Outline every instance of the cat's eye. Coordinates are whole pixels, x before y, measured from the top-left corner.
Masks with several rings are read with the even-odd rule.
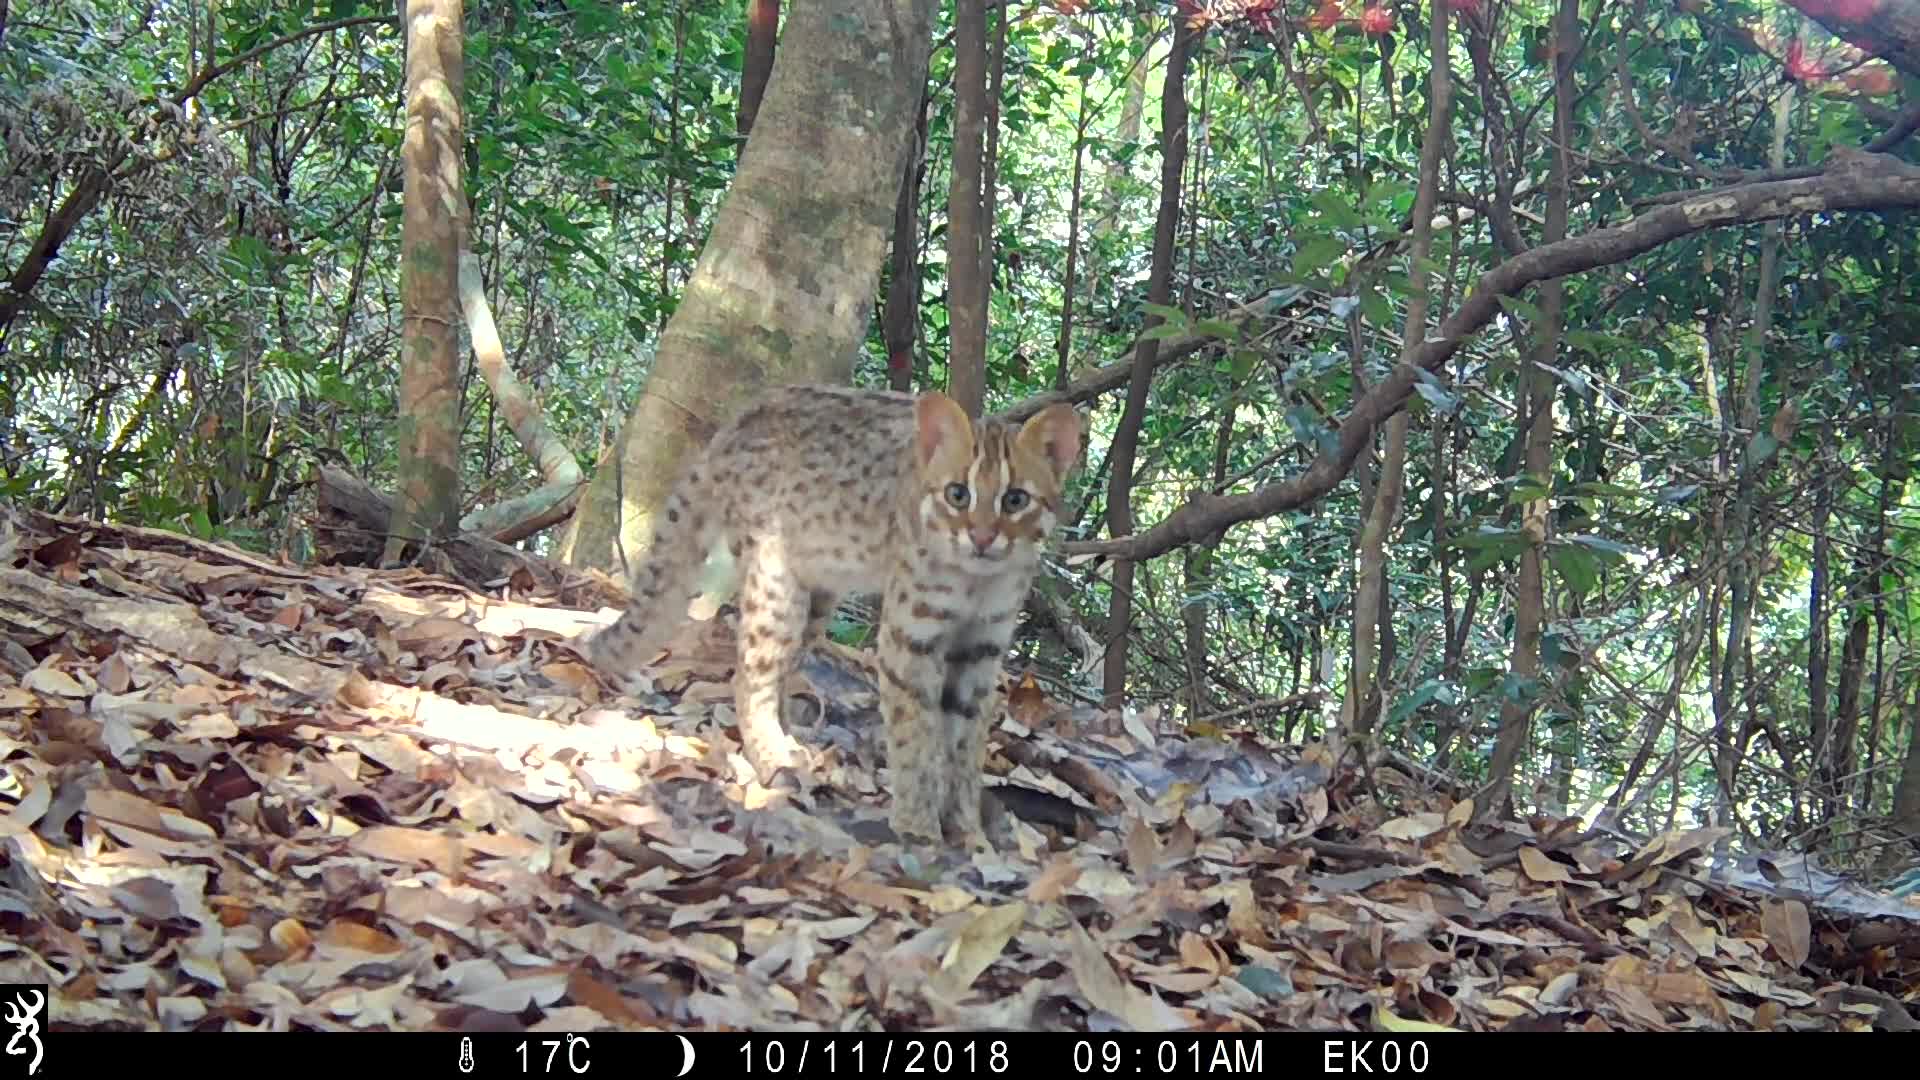
[[[1010,513],[1017,512],[1026,506],[1029,500],[1029,494],[1022,489],[1012,488],[1005,492],[1002,499],[1002,506],[1003,510]]]
[[[970,492],[965,484],[956,482],[948,485],[945,491],[946,498],[955,508],[965,508],[969,501]]]

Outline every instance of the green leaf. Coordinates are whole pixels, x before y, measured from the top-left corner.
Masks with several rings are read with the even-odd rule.
[[[1597,481],[1590,481],[1575,485],[1572,490],[1576,493],[1602,499],[1615,498],[1640,498],[1645,493],[1640,490],[1622,485]]]
[[[1168,323],[1176,323],[1185,326],[1191,322],[1187,314],[1180,309],[1147,301],[1142,303],[1142,308],[1145,312],[1159,316]]]
[[[1506,501],[1509,505],[1521,505],[1539,499],[1549,498],[1552,494],[1552,485],[1530,478],[1515,481]]]
[[[1360,296],[1361,308],[1368,321],[1376,326],[1387,327],[1395,325],[1398,319],[1390,299],[1378,290],[1369,289]]]
[[[1310,203],[1320,215],[1326,224],[1336,229],[1357,229],[1363,227],[1365,223],[1360,214],[1342,198],[1336,190],[1330,187],[1323,189],[1311,198]]]
[[[1416,392],[1438,412],[1444,414],[1453,414],[1460,405],[1459,399],[1448,391],[1433,374],[1421,368],[1417,373],[1414,385]]]
[[[1542,317],[1538,308],[1532,304],[1517,297],[1502,295],[1497,298],[1502,307],[1510,316],[1518,318],[1532,324],[1542,321]]]
[[[1321,445],[1323,438],[1331,433],[1310,408],[1304,405],[1298,405],[1286,411],[1285,418],[1289,428],[1300,442],[1314,446]]]
[[[1416,710],[1429,703],[1436,702],[1447,705],[1457,704],[1459,699],[1458,689],[1445,679],[1437,678],[1426,680],[1410,694],[1398,700],[1389,715],[1390,722],[1401,723]]]
[[[1295,270],[1305,273],[1322,273],[1348,252],[1349,246],[1343,241],[1331,236],[1322,234],[1311,236],[1302,242],[1292,261]]]
[[[1541,685],[1537,678],[1508,671],[1501,680],[1499,691],[1503,699],[1518,705],[1527,705],[1538,698]]]
[[[1591,553],[1577,546],[1555,546],[1549,552],[1549,562],[1576,597],[1583,597],[1592,592],[1598,583],[1600,569],[1599,560]]]
[[[1587,534],[1574,534],[1564,538],[1565,542],[1575,544],[1604,556],[1609,556],[1613,562],[1639,554],[1637,549],[1600,537]]]
[[[1163,340],[1186,336],[1188,332],[1188,327],[1172,322],[1162,322],[1144,331],[1140,336],[1140,340]]]
[[[1585,373],[1560,368],[1549,364],[1536,362],[1538,367],[1556,376],[1571,389],[1583,400],[1591,400],[1593,394],[1591,385]]]
[[[1240,336],[1240,327],[1236,324],[1217,318],[1206,318],[1199,321],[1193,325],[1196,332],[1231,341],[1237,341]]]

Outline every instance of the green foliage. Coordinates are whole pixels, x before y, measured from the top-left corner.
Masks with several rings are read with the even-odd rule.
[[[1685,675],[1669,726],[1642,723],[1679,647],[1709,611],[1724,636],[1729,566],[1754,566],[1756,707],[1783,737],[1752,748],[1773,770],[1806,777],[1806,682],[1813,483],[1833,482],[1828,599],[1838,621],[1877,600],[1889,623],[1887,687],[1906,685],[1920,605],[1907,587],[1920,525],[1907,480],[1920,443],[1911,376],[1920,339],[1920,241],[1911,212],[1787,219],[1773,326],[1758,351],[1748,348],[1762,228],[1709,230],[1568,281],[1564,336],[1545,363],[1557,432],[1548,470],[1530,475],[1519,425],[1530,346],[1544,321],[1537,291],[1500,297],[1500,315],[1439,370],[1414,377],[1405,502],[1389,538],[1389,605],[1395,632],[1380,723],[1387,737],[1476,776],[1505,707],[1539,709],[1523,770],[1573,793],[1606,793],[1649,729],[1657,755],[1683,759],[1643,807],[1711,803],[1714,774],[1697,752],[1715,718],[1703,661]],[[47,216],[92,169],[115,177],[101,206],[82,217],[0,344],[0,498],[297,551],[310,465],[336,459],[381,485],[394,462],[402,58],[390,7],[362,2],[221,6],[211,53],[217,62],[334,19],[378,18],[275,47],[171,105],[196,70],[184,8],[64,0],[10,24],[0,59],[0,205],[22,208],[0,226],[7,276],[26,261]],[[1505,190],[1522,244],[1538,243],[1550,149],[1552,3],[1503,3],[1494,38],[1466,47],[1467,21],[1454,21],[1453,124],[1431,257],[1432,326],[1405,328],[1412,267],[1401,241],[1413,207],[1427,107],[1426,5],[1409,5],[1385,36],[1344,24],[1277,39],[1244,19],[1209,26],[1189,73],[1190,136],[1170,302],[1147,303],[1168,5],[1013,8],[998,111],[989,408],[1055,385],[1069,244],[1077,265],[1068,376],[1130,360],[1141,338],[1200,347],[1155,377],[1134,480],[1135,516],[1148,528],[1202,492],[1244,493],[1291,478],[1334,452],[1349,411],[1506,256],[1488,214]],[[734,170],[743,24],[736,6],[509,3],[467,10],[464,97],[473,242],[510,360],[585,465],[597,460],[640,382]],[[1696,17],[1665,4],[1593,14],[1575,59],[1573,234],[1618,224],[1657,197],[1766,164],[1781,65],[1765,44],[1807,32],[1782,5],[1742,1]],[[1184,687],[1182,606],[1203,607],[1215,685],[1247,700],[1343,690],[1352,623],[1354,547],[1379,463],[1377,443],[1326,498],[1229,531],[1187,580],[1186,551],[1142,566],[1130,659],[1141,698]],[[946,381],[945,204],[952,144],[951,50],[934,51],[918,236],[922,275],[916,384]],[[468,506],[523,491],[535,476],[475,379],[465,400]],[[1844,94],[1800,86],[1791,117],[1790,164],[1873,138],[1880,121]],[[1537,678],[1512,674],[1513,580],[1530,547],[1524,514],[1544,506],[1547,621]],[[1119,409],[1095,408],[1087,466],[1068,494],[1071,535],[1104,535],[1105,453]],[[1100,568],[1075,566],[1065,596],[1076,619],[1097,628],[1109,594]],[[1805,800],[1745,778],[1735,796],[1777,818],[1805,817]],[[877,323],[858,378],[885,378]],[[1729,523],[1744,506],[1754,535],[1730,540]],[[1890,723],[1875,727],[1880,762],[1895,750]],[[1296,713],[1317,730],[1338,705]],[[1083,158],[1077,234],[1071,175]],[[1751,370],[1757,420],[1741,420]],[[1121,123],[1136,92],[1139,130]]]

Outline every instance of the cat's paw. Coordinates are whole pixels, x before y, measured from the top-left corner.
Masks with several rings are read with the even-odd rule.
[[[789,735],[781,734],[761,739],[747,738],[743,750],[762,785],[772,787],[784,775],[788,778],[786,782],[801,783],[812,774],[811,756],[803,745]]]
[[[938,846],[945,842],[939,821],[933,815],[909,810],[903,811],[897,801],[889,817],[889,826],[897,839],[905,845]]]

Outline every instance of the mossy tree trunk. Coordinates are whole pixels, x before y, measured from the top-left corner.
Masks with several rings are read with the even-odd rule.
[[[460,0],[405,0],[407,114],[403,150],[402,292],[404,323],[397,419],[397,492],[384,559],[397,560],[405,540],[447,537],[458,532],[460,513],[460,331],[457,296],[459,249],[466,222],[462,167],[463,10]]]
[[[612,457],[597,470],[558,554],[572,564],[623,575],[651,541],[653,518],[677,474],[680,461],[739,406],[768,386],[799,381],[846,382],[871,316],[877,277],[892,229],[896,195],[924,85],[930,48],[932,0],[802,0],[791,7],[768,84],[732,185],[662,340],[650,374],[618,437]]]

